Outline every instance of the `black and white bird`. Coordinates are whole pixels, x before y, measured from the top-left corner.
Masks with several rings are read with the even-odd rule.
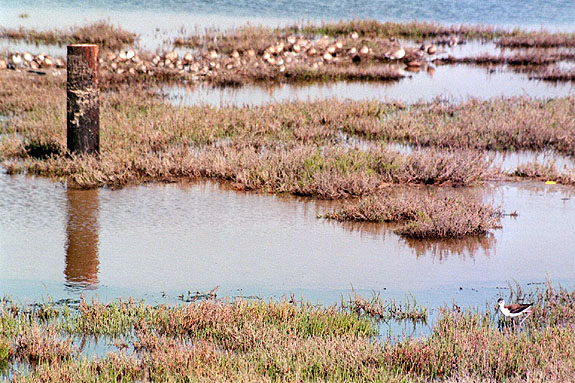
[[[524,304],[515,304],[505,305],[505,300],[501,298],[497,301],[499,308],[500,312],[506,317],[514,318],[522,315],[527,314],[521,321],[519,324],[520,328],[522,324],[531,314],[531,308],[534,303]]]

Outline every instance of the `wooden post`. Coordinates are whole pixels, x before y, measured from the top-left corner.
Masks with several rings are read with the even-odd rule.
[[[99,154],[99,80],[98,71],[99,63],[98,58],[99,46],[91,44],[76,44],[67,46],[67,147],[69,154]]]

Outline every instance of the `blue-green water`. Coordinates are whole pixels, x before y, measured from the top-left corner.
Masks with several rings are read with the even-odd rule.
[[[174,14],[196,16],[211,16],[216,24],[218,16],[247,19],[305,20],[334,20],[354,18],[372,18],[383,21],[390,20],[431,20],[446,23],[480,23],[535,27],[544,26],[572,28],[575,21],[575,2],[560,0],[484,0],[417,0],[409,1],[387,0],[372,1],[364,0],[341,0],[337,1],[315,0],[214,0],[210,1],[192,0],[132,0],[122,1],[100,0],[89,0],[80,2],[72,0],[46,0],[42,1],[24,0],[1,0],[0,5],[0,12],[12,9],[35,12],[52,9],[66,12],[71,9],[77,9],[79,13],[86,12],[114,13],[137,12],[152,12],[162,14]]]

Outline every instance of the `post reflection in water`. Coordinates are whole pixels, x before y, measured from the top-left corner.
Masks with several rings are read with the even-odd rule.
[[[98,258],[99,230],[98,222],[99,206],[98,190],[73,190],[67,189],[67,214],[66,237],[66,266],[64,272],[66,280],[66,285],[71,288],[88,289],[96,288],[98,284],[98,276],[99,262]]]

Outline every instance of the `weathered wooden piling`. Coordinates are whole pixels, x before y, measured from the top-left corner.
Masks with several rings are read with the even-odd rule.
[[[99,154],[99,77],[98,73],[99,65],[98,57],[99,49],[98,45],[88,44],[67,45],[67,149],[70,154]]]

